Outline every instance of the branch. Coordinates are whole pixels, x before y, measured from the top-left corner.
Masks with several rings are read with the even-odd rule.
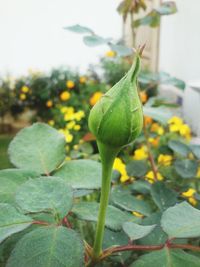
[[[41,225],[45,225],[46,226],[51,225],[49,223],[42,221],[33,221],[32,224]]]
[[[145,139],[148,151],[148,158],[153,172],[155,180],[158,181],[157,171],[157,167],[154,160],[153,156],[151,152],[151,146],[148,140],[149,138],[145,123],[144,124],[144,128],[143,126],[144,131],[144,135],[146,140]]]
[[[185,249],[189,250],[198,251],[200,252],[200,247],[188,244],[170,244],[169,247],[173,249],[176,248]]]

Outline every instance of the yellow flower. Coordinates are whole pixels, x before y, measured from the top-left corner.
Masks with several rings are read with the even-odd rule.
[[[191,131],[190,127],[186,124],[184,124],[182,119],[176,116],[172,117],[168,122],[169,126],[169,131],[172,132],[176,132],[180,134],[180,135],[184,137],[188,140],[190,140],[191,136]]]
[[[66,113],[64,116],[64,120],[67,121],[74,120],[75,118],[74,119],[74,114],[70,114]]]
[[[58,131],[64,135],[65,137],[65,139],[67,143],[71,143],[73,139],[73,135],[71,134],[70,133],[68,129],[59,129]],[[68,145],[66,148],[66,149],[68,153],[69,148]]]
[[[142,146],[142,147],[136,150],[135,150],[133,158],[135,160],[142,160],[148,158],[148,155],[146,146]]]
[[[74,150],[78,150],[79,148],[79,146],[78,145],[74,145],[73,148]]]
[[[121,175],[120,180],[121,182],[125,182],[130,179],[129,178],[129,177],[126,171],[126,167],[125,165],[120,158],[117,157],[114,162],[113,169],[118,171]]]
[[[49,99],[46,103],[46,106],[49,108],[53,106],[53,102],[50,100]]]
[[[20,100],[22,100],[22,101],[26,99],[26,95],[23,93],[22,92],[19,96]]]
[[[187,198],[190,203],[194,206],[197,204],[197,200],[195,199],[194,195],[196,192],[196,190],[192,188],[189,188],[189,189],[181,194],[183,197]]]
[[[66,113],[68,109],[67,107],[61,107],[60,109],[61,113]]]
[[[112,50],[110,50],[106,52],[105,56],[108,57],[115,57],[116,56],[116,52]]]
[[[84,111],[80,110],[81,111],[76,112],[74,115],[75,120],[80,121],[83,117],[84,119],[85,115]]]
[[[67,161],[71,160],[71,157],[67,156],[66,156],[65,160]]]
[[[148,98],[146,93],[142,91],[139,93],[140,97],[142,103],[146,103],[146,102]]]
[[[69,121],[71,122],[67,123],[66,128],[69,129],[73,129],[73,128],[75,125],[75,121]]]
[[[188,201],[194,206],[198,205],[197,204],[197,200],[193,197],[189,197],[191,198],[188,198]]]
[[[160,154],[158,158],[158,163],[164,166],[168,166],[172,164],[171,163],[173,159],[174,158],[170,155],[162,154]]]
[[[95,92],[91,97],[89,101],[91,106],[94,106],[100,99],[103,95],[103,93],[101,92]]]
[[[25,86],[22,86],[21,90],[24,94],[25,93],[29,92],[29,87],[28,87],[24,85]]]
[[[69,92],[67,91],[65,91],[60,94],[60,98],[62,101],[66,101],[71,98],[69,97],[71,96]]]
[[[73,129],[76,131],[79,131],[81,128],[81,126],[77,124],[76,124]]]
[[[169,126],[170,133],[171,132],[178,132],[180,127],[179,125],[173,124]]]
[[[48,123],[50,126],[54,126],[55,125],[55,121],[53,120],[49,120]]]
[[[182,193],[183,198],[184,197],[188,197],[186,198],[191,197],[196,193],[196,190],[192,188],[189,188],[188,190]]]
[[[66,83],[66,87],[69,89],[71,89],[75,87],[75,83],[71,80],[68,80]]]
[[[154,175],[153,171],[149,171],[146,175],[145,180],[146,180],[150,183],[154,183],[156,180],[155,176]],[[158,172],[157,173],[157,178],[160,182],[161,181],[165,178]]]
[[[139,218],[143,218],[144,216],[144,215],[138,212],[134,211],[133,210],[132,214],[137,217]]]
[[[176,116],[174,116],[168,120],[168,124],[172,124],[181,125],[183,122],[184,121],[180,118]]]
[[[71,143],[73,139],[73,135],[69,133],[65,134],[65,139],[67,143]]]
[[[191,136],[191,131],[190,127],[186,124],[184,124],[180,126],[180,130],[179,131],[181,136],[185,137],[187,140],[190,140]]]
[[[81,76],[79,79],[79,82],[82,84],[86,83],[87,78],[85,76]]]
[[[74,108],[72,107],[63,107],[62,109],[61,107],[61,112],[64,113],[64,120],[67,121],[74,120],[75,118]]]

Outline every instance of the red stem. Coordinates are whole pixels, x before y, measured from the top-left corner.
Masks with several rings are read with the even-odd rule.
[[[65,217],[63,218],[63,222],[68,228],[72,228],[72,226],[68,220],[67,217]]]
[[[173,244],[169,242],[171,241],[166,241],[166,243],[165,244],[157,245],[131,245],[119,246],[111,248],[104,250],[101,258],[103,258],[110,254],[117,253],[115,252],[128,251],[133,251],[131,250],[138,251],[140,250],[145,251],[149,251],[160,250],[164,248],[166,246],[170,249],[174,249],[178,248],[183,249],[187,249],[195,251],[200,251],[200,247],[195,246],[188,244]]]
[[[151,152],[151,146],[148,140],[149,138],[145,123],[144,124],[144,128],[143,126],[144,131],[144,135],[146,140],[145,139],[148,151],[148,158],[153,172],[155,180],[157,181],[158,180],[157,171],[157,167],[154,160],[153,156]]]
[[[103,255],[104,253],[105,255],[109,254],[109,250],[111,255],[112,254],[117,252],[126,251],[131,251],[133,250],[137,251],[141,250],[146,251],[158,250],[162,249],[165,245],[166,244],[163,244],[159,245],[151,245],[153,246],[147,245],[131,245],[119,246],[111,248],[109,248],[103,251]]]
[[[49,223],[41,221],[35,221],[31,224],[42,225],[47,225],[45,226],[49,225]]]

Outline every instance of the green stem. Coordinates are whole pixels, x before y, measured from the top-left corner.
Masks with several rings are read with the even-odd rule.
[[[93,259],[94,261],[98,260],[98,259],[102,252],[102,245],[104,233],[105,222],[107,206],[108,206],[110,189],[111,183],[112,169],[114,161],[115,158],[119,151],[119,149],[111,148],[101,143],[97,142],[101,158],[102,166],[102,185],[101,190],[100,205],[99,209],[98,220],[96,230],[94,245],[93,250]]]

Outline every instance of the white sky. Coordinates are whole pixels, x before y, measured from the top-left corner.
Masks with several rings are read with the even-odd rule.
[[[120,38],[121,32],[121,18],[115,10],[120,0],[73,0],[75,1],[67,0],[0,0],[0,74],[5,73],[8,71],[15,75],[26,74],[28,68],[44,70],[48,70],[55,66],[65,65],[83,70],[87,69],[88,64],[98,61],[98,56],[103,54],[108,49],[105,47],[89,48],[83,44],[81,36],[62,29],[65,26],[69,26],[77,23],[86,26],[90,27],[98,34],[107,37]]]

